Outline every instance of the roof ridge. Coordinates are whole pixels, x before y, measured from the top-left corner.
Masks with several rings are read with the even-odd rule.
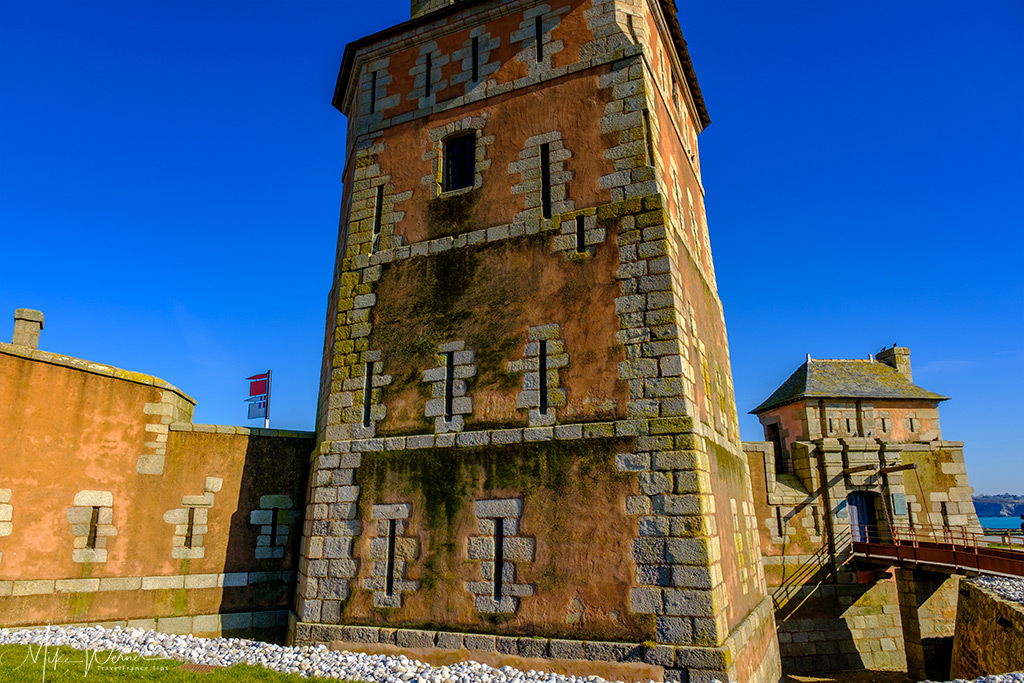
[[[873,359],[808,359],[762,403],[751,412],[757,415],[774,408],[804,399],[819,398],[886,400],[910,400],[945,401],[948,397],[924,389],[886,363]]]

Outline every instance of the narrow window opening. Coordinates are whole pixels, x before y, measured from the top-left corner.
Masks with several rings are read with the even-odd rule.
[[[786,452],[780,429],[778,424],[774,423],[765,426],[765,431],[766,439],[773,444],[775,455],[775,470],[776,474],[787,474],[792,473],[792,464],[788,453]]]
[[[777,524],[780,538],[785,536],[785,529],[781,506],[776,506],[775,510],[776,512]]]
[[[542,205],[543,217],[549,220],[552,216],[551,185],[550,162],[550,147],[549,143],[543,143],[540,148],[540,157],[542,181]]]
[[[371,114],[376,112],[376,100],[377,80],[378,76],[376,71],[371,74],[370,97],[370,108],[369,110]]]
[[[367,429],[370,425],[371,400],[372,386],[372,378],[373,364],[367,361],[365,370],[364,385],[363,408],[363,426]]]
[[[539,382],[540,404],[540,414],[548,414],[548,405],[547,360],[547,341],[542,339],[539,343]]]
[[[384,185],[378,185],[376,193],[376,201],[373,234],[372,251],[375,252],[379,249],[380,238],[382,226],[383,202],[384,198]]]
[[[453,419],[454,365],[454,352],[449,352],[445,354],[446,367],[445,384],[445,419],[448,423]]]
[[[817,508],[812,508],[812,512],[815,534],[821,536],[821,522],[819,512]]]
[[[98,522],[100,507],[93,507],[89,527],[89,531],[87,541],[87,549],[95,549],[96,547],[98,531]]]
[[[194,545],[195,519],[195,507],[188,507],[188,512],[187,525],[185,541],[185,547],[191,549]]]
[[[277,535],[279,516],[279,508],[275,507],[271,509],[271,513],[270,541],[269,543],[270,547],[276,547],[278,544],[278,533]]]
[[[393,595],[394,584],[395,562],[396,530],[396,519],[389,519],[387,559],[387,571],[385,591],[388,596]]]
[[[653,134],[649,111],[647,110],[643,110],[643,120],[646,148],[647,165],[653,166],[655,157],[654,148]]]
[[[494,585],[493,597],[496,602],[502,600],[502,580],[504,561],[504,529],[503,518],[494,518],[494,524],[495,528],[494,545],[495,549],[493,579]]]
[[[583,253],[585,250],[585,220],[583,216],[577,216],[576,221],[576,253]]]
[[[426,67],[425,74],[425,96],[429,98],[432,88],[432,57],[429,53],[426,55],[425,66]]]
[[[447,192],[472,187],[475,183],[476,139],[475,132],[456,136],[450,138],[444,142],[442,153],[443,159],[442,192]]]
[[[940,502],[940,510],[942,522],[943,527],[950,527],[949,519],[947,503],[943,501],[944,502]]]
[[[634,24],[634,18],[632,14],[627,14],[626,17],[627,21],[627,25],[628,31],[634,43],[638,42],[637,33],[636,35]]]
[[[472,80],[475,82],[479,80],[479,37],[472,37]]]
[[[537,51],[537,61],[541,63],[544,59],[543,34],[543,20],[539,15],[535,20],[535,27]]]

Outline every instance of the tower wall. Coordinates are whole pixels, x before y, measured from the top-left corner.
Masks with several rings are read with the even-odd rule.
[[[666,3],[565,1],[561,2],[470,2],[434,21],[429,16],[349,47],[335,103],[349,116],[349,152],[338,264],[330,305],[319,425],[320,447],[313,465],[293,637],[298,641],[357,640],[437,647],[462,647],[469,631],[522,642],[538,656],[639,661],[664,667],[672,680],[779,680],[773,616],[763,582],[747,463],[740,450],[723,314],[715,288],[694,136],[708,122],[682,46],[672,36]],[[472,135],[476,155],[473,184],[457,192],[444,192],[445,142],[458,135]],[[495,582],[496,562],[504,556],[503,579]],[[472,79],[475,37],[478,81]]]

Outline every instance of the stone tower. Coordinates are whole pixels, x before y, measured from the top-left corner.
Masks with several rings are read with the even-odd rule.
[[[671,0],[413,0],[413,19],[347,46],[333,104],[349,118],[344,197],[335,276],[330,296],[318,421],[319,445],[313,460],[292,640],[388,643],[404,647],[468,648],[518,656],[615,661],[624,667],[663,667],[668,680],[778,681],[780,672],[773,616],[762,573],[748,466],[741,452],[723,312],[718,298],[704,208],[696,135],[710,122]]]

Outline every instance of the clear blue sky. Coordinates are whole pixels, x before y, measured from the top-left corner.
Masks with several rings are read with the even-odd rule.
[[[199,400],[196,421],[244,425],[244,377],[273,367],[276,382],[273,427],[309,429],[313,426],[324,325],[341,195],[345,121],[329,104],[345,43],[408,18],[408,2],[182,0],[0,0],[0,319],[7,339],[15,307],[41,308],[48,318],[42,348],[161,376]],[[720,2],[680,1],[680,15],[713,122],[700,140],[714,255],[730,336],[737,400],[742,415],[771,393],[810,353],[816,357],[864,357],[893,342],[912,347],[916,382],[953,398],[941,407],[945,438],[965,441],[972,482],[980,492],[1024,492],[1024,277],[1024,3],[1014,0]],[[755,418],[741,419],[744,439],[762,438]]]

